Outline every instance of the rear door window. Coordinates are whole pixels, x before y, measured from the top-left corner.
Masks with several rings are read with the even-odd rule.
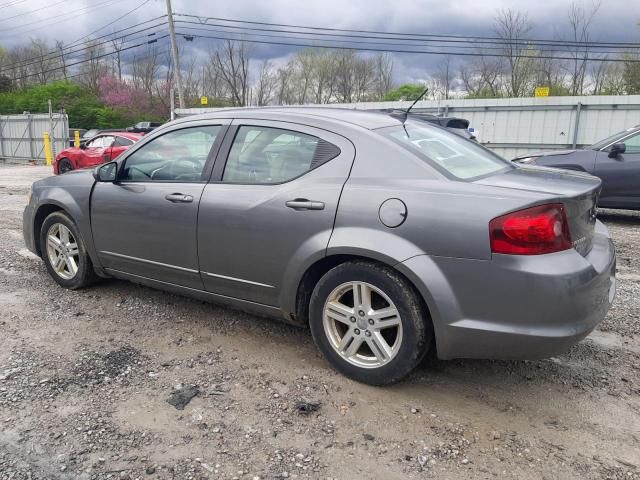
[[[340,151],[336,146],[320,138],[300,132],[276,128],[260,126],[241,126],[237,132],[226,162],[222,180],[227,183],[258,184],[276,184],[286,182],[298,177],[339,155]]]

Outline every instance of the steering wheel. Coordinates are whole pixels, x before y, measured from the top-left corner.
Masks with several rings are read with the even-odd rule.
[[[151,177],[152,176],[141,169],[135,166],[131,166],[127,168],[130,171],[135,171],[150,179]]]
[[[201,173],[202,167],[199,160],[187,157],[179,159],[166,162],[165,164],[151,172],[150,178],[155,180],[157,176],[168,177],[172,179],[176,179],[180,176],[185,174],[192,175],[196,173]],[[178,167],[183,164],[182,168]],[[191,171],[184,171],[188,169]]]

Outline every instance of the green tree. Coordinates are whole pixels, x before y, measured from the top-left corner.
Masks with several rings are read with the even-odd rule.
[[[402,84],[398,88],[388,91],[384,98],[385,101],[413,101],[417,99],[422,93],[426,87],[422,85],[418,84]]]
[[[58,81],[45,85],[39,85],[20,90],[0,94],[0,114],[21,113],[25,111],[33,113],[43,113],[48,112],[48,100],[51,99],[54,111],[65,110],[69,117],[69,125],[74,128],[123,128],[138,121],[147,119],[143,111],[135,114],[123,109],[113,108],[106,106],[91,92],[86,88],[77,84],[66,81]]]

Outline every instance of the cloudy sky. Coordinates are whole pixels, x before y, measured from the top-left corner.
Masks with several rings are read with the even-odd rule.
[[[536,0],[259,0],[173,0],[174,13],[310,26],[436,34],[492,35],[493,19],[499,9],[511,8],[527,14],[533,26],[529,37],[534,38],[564,38],[568,33],[568,10],[572,0],[553,0],[547,3]],[[165,0],[147,0],[144,5],[107,28],[101,28],[143,3],[144,0],[0,0],[0,46],[9,47],[26,42],[30,38],[43,38],[51,41],[60,40],[68,44],[101,29],[96,35],[104,35],[166,13]],[[640,42],[640,0],[603,0],[592,28],[592,39],[611,42]],[[434,69],[441,57],[430,55],[396,55],[394,59],[396,82],[424,78],[424,73]],[[288,46],[261,45],[253,47],[253,54],[260,58],[270,57],[282,62],[296,49]],[[180,41],[183,48],[194,53],[206,49],[208,40],[196,38],[193,42]],[[585,0],[583,3],[588,10],[593,4],[593,0]]]

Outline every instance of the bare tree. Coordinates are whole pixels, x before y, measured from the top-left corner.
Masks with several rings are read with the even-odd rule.
[[[114,51],[115,55],[113,56],[114,66],[114,73],[117,73],[117,76],[120,81],[122,80],[122,69],[121,52],[124,40],[123,38],[119,40],[112,40],[113,53]]]
[[[625,81],[624,74],[626,65],[615,62],[607,64],[605,62],[606,68],[603,77],[601,94],[614,95],[621,95],[626,94]]]
[[[55,45],[57,52],[59,52],[59,59],[60,65],[62,68],[62,75],[65,80],[67,79],[67,71],[66,62],[65,58],[64,45],[62,41],[56,40]]]
[[[54,79],[60,74],[60,70],[57,70],[60,66],[58,57],[50,55],[50,47],[46,41],[39,39],[32,39],[28,48],[29,56],[32,60],[29,63],[29,70],[31,70],[31,74],[36,82],[43,85]]]
[[[513,10],[508,9],[499,11],[494,21],[494,29],[502,44],[501,52],[505,57],[505,68],[507,92],[510,96],[517,97],[524,96],[530,88],[531,78],[534,71],[534,60],[528,57],[532,56],[532,50],[526,43],[526,36],[530,31],[532,27],[527,15]]]
[[[85,44],[85,49],[83,57],[84,62],[81,66],[81,73],[80,82],[95,94],[99,94],[99,80],[108,72],[108,68],[103,59],[104,50],[101,44],[93,40],[88,40]]]
[[[503,70],[501,60],[491,57],[482,55],[469,61],[460,67],[460,80],[469,96],[478,97],[499,97],[502,92],[502,74]]]
[[[582,4],[575,2],[570,5],[568,14],[570,30],[570,41],[583,43],[590,41],[590,29],[592,22],[600,7],[599,1],[592,4],[591,8],[588,9]],[[585,82],[587,75],[587,69],[591,55],[591,47],[587,44],[584,45],[572,47],[571,58],[568,69],[570,80],[570,89],[571,95],[583,95],[585,88]]]
[[[374,95],[376,100],[382,100],[388,91],[393,88],[393,68],[394,66],[392,57],[387,53],[383,53],[375,56],[375,70]]]
[[[315,76],[314,83],[315,92],[314,93],[314,102],[318,104],[329,103],[333,97],[336,83],[336,71],[338,63],[338,52],[333,50],[324,50],[317,53],[314,69]]]
[[[151,99],[154,91],[155,82],[160,68],[159,59],[159,52],[156,45],[150,45],[141,53],[134,53],[133,59],[131,65],[131,70],[132,82],[136,87],[140,88],[146,92]]]
[[[356,56],[352,66],[352,73],[354,89],[354,101],[358,102],[367,100],[375,81],[375,59],[369,58],[363,58]]]
[[[593,83],[593,89],[592,91],[593,95],[599,95],[603,94],[605,83],[610,65],[606,60],[606,56],[600,60],[602,61],[592,62],[590,71],[589,75]]]
[[[180,62],[182,79],[183,83],[185,102],[188,104],[196,104],[202,89],[202,70],[197,68],[197,64],[198,62],[195,56],[191,55],[187,57],[183,55]]]
[[[221,50],[216,50],[213,54],[213,60],[230,93],[233,106],[244,106],[248,104],[249,83],[249,50],[245,43],[226,39]]]
[[[450,99],[450,91],[451,91],[454,78],[452,64],[452,60],[450,55],[446,55],[439,64],[436,72],[435,79],[437,83],[438,89],[442,92],[445,99]]]
[[[269,105],[273,98],[273,94],[277,84],[277,73],[274,72],[271,62],[264,60],[261,66],[258,77],[255,96],[257,105],[262,106]]]
[[[307,98],[312,87],[312,83],[315,75],[316,63],[316,52],[312,49],[306,49],[297,53],[294,58],[294,69],[297,74],[299,85],[299,96],[296,103],[303,104],[307,103]]]
[[[280,105],[286,105],[295,103],[291,89],[291,79],[293,75],[293,66],[291,62],[286,66],[278,70],[277,75],[276,98],[276,103]]]

